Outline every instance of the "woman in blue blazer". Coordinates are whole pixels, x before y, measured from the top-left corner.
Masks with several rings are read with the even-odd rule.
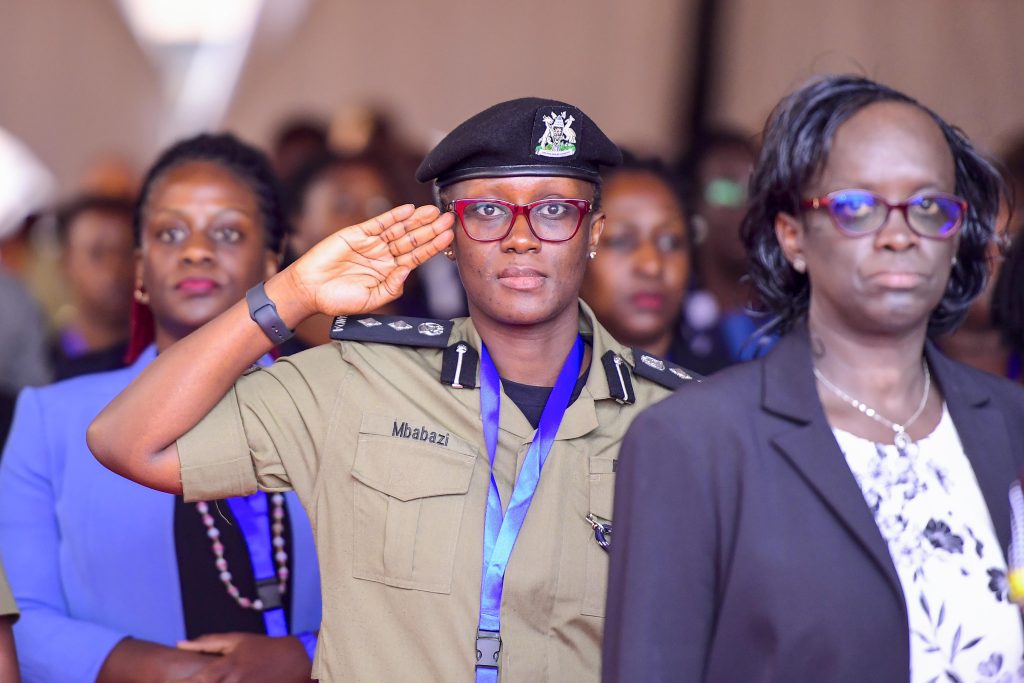
[[[86,447],[85,430],[96,414],[162,350],[239,300],[247,289],[274,272],[286,222],[273,176],[263,154],[227,135],[188,139],[165,152],[146,179],[134,214],[139,256],[131,366],[22,392],[0,470],[0,542],[13,591],[23,613],[13,632],[25,681],[96,681],[174,680],[202,673],[207,676],[232,674],[245,681],[308,681],[320,610],[318,565],[307,515],[294,497],[212,501],[202,509],[124,479],[101,467]]]
[[[999,683],[1022,680],[1024,645],[1019,608],[1007,596],[1008,493],[1018,474],[1024,433],[1024,389],[945,358],[928,339],[956,325],[984,286],[1001,186],[998,174],[957,129],[908,96],[862,77],[834,76],[813,81],[784,99],[768,121],[744,227],[754,282],[785,336],[763,359],[726,370],[638,415],[623,442],[617,483],[604,656],[604,681],[711,683],[882,683],[952,681]]]

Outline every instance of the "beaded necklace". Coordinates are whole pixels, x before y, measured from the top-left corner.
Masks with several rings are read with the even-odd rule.
[[[210,513],[208,501],[197,501],[196,506],[211,542],[219,577],[227,592],[241,608],[262,611],[264,607],[263,601],[258,598],[251,599],[240,595],[240,591],[232,582],[233,578],[224,555],[224,547],[220,541],[220,532],[215,523],[214,517]],[[289,575],[287,552],[285,548],[284,529],[284,495],[275,492],[270,498],[272,506],[271,515],[272,546],[274,550],[274,559],[277,566],[278,590],[281,595],[285,594]]]

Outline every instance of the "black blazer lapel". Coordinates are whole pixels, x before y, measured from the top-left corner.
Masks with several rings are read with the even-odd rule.
[[[805,329],[795,331],[783,338],[763,362],[763,409],[789,422],[771,436],[772,445],[801,475],[863,548],[886,577],[901,605],[904,601],[901,585],[886,544],[836,441],[819,402],[812,369],[810,345]]]
[[[941,388],[950,414],[957,431],[965,453],[970,462],[984,498],[1001,547],[1005,554],[1010,542],[1010,517],[1008,491],[1017,474],[1016,467],[1011,454],[1011,439],[1007,428],[1006,417],[988,388],[963,367],[942,355],[933,345],[929,344],[926,353],[933,375]]]

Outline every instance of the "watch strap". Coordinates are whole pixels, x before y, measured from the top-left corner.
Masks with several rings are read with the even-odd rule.
[[[246,299],[251,319],[256,322],[267,337],[276,345],[280,344],[288,340],[294,335],[294,331],[288,328],[280,316],[274,303],[270,300],[265,291],[265,282],[260,282],[246,292]]]

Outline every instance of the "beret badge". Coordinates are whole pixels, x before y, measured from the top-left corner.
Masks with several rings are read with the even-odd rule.
[[[542,109],[537,115],[539,119],[534,129],[539,129],[541,122],[544,126],[544,130],[540,137],[534,151],[536,155],[554,158],[568,157],[576,154],[576,132],[572,128],[575,117],[564,111],[559,114],[552,110],[549,116],[544,114]]]

